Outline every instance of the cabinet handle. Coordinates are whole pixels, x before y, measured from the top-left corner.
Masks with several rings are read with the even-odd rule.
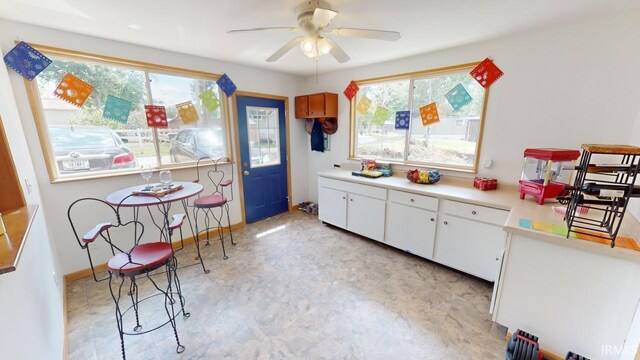
[[[472,215],[476,215],[477,213],[474,209],[472,212]]]
[[[410,200],[410,202],[414,202],[415,201],[412,197]]]
[[[494,260],[499,261],[499,258],[498,257]]]
[[[436,220],[434,218],[430,218],[430,222],[431,220],[432,222]]]
[[[350,198],[350,201],[353,202],[353,198]]]
[[[446,221],[444,221],[444,225],[448,225],[448,222]]]
[[[343,195],[342,199],[346,199],[345,195],[344,197]]]

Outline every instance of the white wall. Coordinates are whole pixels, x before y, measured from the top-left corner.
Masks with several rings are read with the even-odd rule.
[[[0,352],[4,359],[63,359],[63,341],[64,331],[63,327],[62,276],[47,228],[46,215],[50,213],[41,206],[33,222],[17,267],[16,271],[0,275]],[[9,83],[9,74],[3,61],[0,65],[0,114],[19,177],[22,181],[27,204],[42,204],[35,172],[31,162],[30,153],[15,102],[14,95]],[[33,185],[28,192],[25,181]]]
[[[518,181],[521,171],[522,151],[528,147],[546,147],[577,148],[584,143],[628,143],[630,131],[638,115],[638,101],[640,97],[638,62],[640,55],[640,44],[637,40],[640,36],[640,12],[623,16],[516,35],[509,37],[348,70],[320,75],[317,84],[314,76],[307,79],[307,92],[326,91],[339,93],[339,130],[331,139],[332,151],[323,153],[309,152],[309,199],[317,199],[317,172],[331,168],[333,164],[347,160],[349,141],[349,104],[342,92],[349,81],[435,68],[477,61],[491,56],[506,75],[491,87],[480,160],[481,165],[487,159],[494,159],[493,169],[479,168],[479,175],[497,177],[499,181],[512,183]]]
[[[640,109],[636,118],[635,125],[632,132],[631,131],[628,143],[635,146],[640,146]],[[640,199],[636,198],[631,200],[628,208],[630,212],[634,215],[636,219],[640,220]],[[635,182],[640,185],[640,179]],[[639,104],[640,103],[640,99],[638,99]]]
[[[303,79],[295,76],[202,58],[71,33],[53,30],[14,22],[0,21],[0,44],[4,48],[11,48],[16,39],[46,45],[178,67],[217,73],[227,73],[236,84],[239,90],[286,96],[290,98],[290,112],[291,135],[290,140],[292,176],[292,203],[296,204],[307,199],[307,156],[304,124],[293,117],[293,98],[303,86]],[[29,104],[23,79],[17,74],[11,71],[10,80],[15,94],[20,115],[31,153],[31,159],[36,170],[44,201],[44,207],[48,214],[50,230],[54,244],[60,255],[62,270],[65,274],[87,268],[88,264],[86,257],[73,238],[66,216],[67,206],[75,199],[82,197],[104,197],[115,190],[139,184],[143,181],[139,175],[122,176],[112,178],[53,184],[49,182],[44,159],[38,139],[34,120]],[[232,223],[241,222],[241,210],[236,186],[235,201],[231,203]],[[195,169],[173,171],[174,180],[185,181],[194,179]],[[83,221],[91,224],[97,220],[88,215]],[[106,261],[107,252],[103,254]]]

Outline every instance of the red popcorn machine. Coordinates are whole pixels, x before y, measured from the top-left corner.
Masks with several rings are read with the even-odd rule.
[[[565,185],[570,184],[572,175],[575,168],[575,161],[580,157],[580,151],[563,149],[541,148],[543,149],[525,149],[524,154],[524,163],[519,187],[520,199],[524,199],[526,194],[536,197],[538,204],[542,205],[547,198],[556,198],[564,189]]]

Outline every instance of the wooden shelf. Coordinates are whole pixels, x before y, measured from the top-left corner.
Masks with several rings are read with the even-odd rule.
[[[32,204],[10,211],[6,211],[2,213],[2,218],[6,229],[6,233],[0,237],[0,274],[11,272],[16,270],[20,256],[25,245],[25,241],[38,208],[38,205]]]

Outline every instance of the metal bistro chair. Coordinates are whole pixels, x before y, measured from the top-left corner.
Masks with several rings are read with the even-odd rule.
[[[179,341],[175,318],[182,312],[185,319],[191,315],[184,309],[184,301],[177,272],[178,264],[171,241],[173,231],[181,226],[184,217],[179,215],[173,217],[173,221],[169,222],[166,206],[158,199],[157,207],[163,215],[163,225],[159,231],[168,233],[168,241],[140,242],[145,230],[143,223],[135,219],[123,223],[120,210],[123,203],[132,195],[128,195],[115,207],[102,200],[94,198],[84,198],[74,201],[68,208],[67,215],[78,244],[87,253],[94,280],[98,282],[109,280],[109,288],[116,307],[116,320],[121,344],[122,358],[126,360],[124,335],[141,335],[158,329],[167,324],[171,324],[177,344],[176,353],[182,353],[185,348]],[[164,296],[164,305],[168,320],[152,329],[142,331],[139,315],[139,306],[144,301],[160,295]],[[98,237],[104,240],[109,246],[112,255],[107,264],[108,276],[98,279],[90,250]],[[90,210],[93,214],[101,209],[111,215],[115,221],[99,223],[85,233],[79,233],[80,216]],[[149,280],[158,293],[140,299],[137,282],[141,277]],[[135,326],[132,333],[124,330],[124,315],[133,308],[135,319]],[[124,283],[130,281],[128,292],[132,305],[123,311],[121,300]],[[133,243],[128,251],[121,248],[122,239],[131,235],[118,237],[124,230],[132,233]],[[165,290],[152,278],[162,272],[151,273],[164,267],[167,283]],[[180,310],[176,313],[174,306],[176,296],[180,302]]]
[[[231,164],[231,174],[228,178],[223,170],[220,169],[221,163],[232,163],[228,157],[223,157],[215,160],[208,157],[203,157],[198,160],[196,168],[197,179],[193,182],[199,183],[201,180],[201,171],[205,171],[202,167],[204,161],[213,165],[213,169],[206,171],[206,175],[213,187],[212,192],[208,195],[200,196],[194,201],[193,205],[196,233],[195,241],[199,259],[206,274],[210,271],[205,269],[199,247],[200,233],[206,232],[206,246],[210,245],[210,239],[211,221],[215,221],[218,234],[218,238],[221,242],[223,253],[223,259],[228,259],[224,244],[224,239],[229,236],[232,245],[236,245],[233,239],[229,211],[229,202],[233,200],[233,186],[234,176],[233,165]],[[200,230],[198,224],[198,217],[201,212],[204,216],[205,230]],[[224,227],[222,223],[225,213],[226,213],[228,235],[224,235]],[[230,198],[225,195],[225,189],[229,188]]]

